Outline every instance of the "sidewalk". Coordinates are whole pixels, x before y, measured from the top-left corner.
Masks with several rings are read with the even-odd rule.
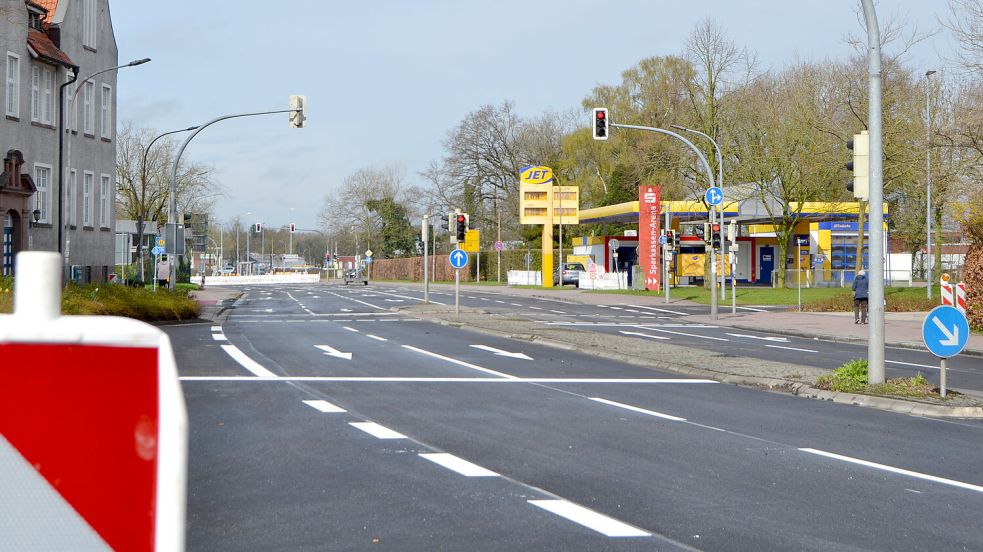
[[[199,318],[207,320],[215,320],[242,295],[242,291],[234,288],[225,288],[206,285],[205,289],[201,289],[190,292],[189,296],[198,302],[200,310]]]

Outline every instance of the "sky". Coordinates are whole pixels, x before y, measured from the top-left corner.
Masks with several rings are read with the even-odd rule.
[[[292,222],[302,229],[317,228],[318,213],[346,176],[362,168],[396,165],[405,173],[407,185],[424,184],[417,173],[445,155],[442,140],[468,113],[485,105],[513,101],[520,116],[535,117],[546,111],[580,110],[582,99],[598,84],[618,84],[621,73],[646,57],[682,54],[686,35],[704,18],[711,15],[736,44],[757,53],[760,69],[777,68],[796,60],[848,57],[853,51],[843,38],[850,33],[863,36],[857,0],[710,0],[685,2],[658,0],[358,0],[295,0],[289,3],[254,0],[109,0],[121,63],[149,56],[153,62],[119,71],[118,121],[163,132],[200,124],[222,115],[287,109],[291,93],[308,96],[307,128],[291,129],[287,113],[222,121],[200,132],[183,155],[214,167],[213,179],[225,189],[213,212],[219,220],[285,226]],[[900,16],[923,32],[940,28],[937,18],[948,16],[946,0],[880,0],[877,4],[879,20]],[[950,35],[942,31],[918,44],[906,57],[915,67],[942,69],[954,52]]]

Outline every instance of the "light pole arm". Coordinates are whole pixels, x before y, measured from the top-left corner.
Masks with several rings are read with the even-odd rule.
[[[706,158],[700,150],[691,142],[684,137],[674,132],[664,129],[644,126],[609,123],[609,127],[643,130],[664,134],[675,138],[686,144],[698,157],[703,166],[708,178],[709,186],[713,187],[716,185],[712,170]]]

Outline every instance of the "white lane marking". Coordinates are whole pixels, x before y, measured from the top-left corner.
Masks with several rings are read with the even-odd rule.
[[[384,300],[387,302],[404,302],[404,300],[402,299],[390,299],[388,298]]]
[[[625,309],[627,313],[628,312],[637,313],[641,314],[641,311],[640,311],[633,309]]]
[[[302,400],[303,403],[323,413],[344,413],[348,411],[324,400]]]
[[[530,306],[527,308],[534,310],[544,310],[543,308],[535,306]]]
[[[939,366],[934,366],[921,364],[904,362],[900,361],[885,360],[884,362],[894,364],[910,366],[937,370],[941,370]]]
[[[502,304],[505,304],[505,301],[499,300],[495,300],[494,302]]]
[[[362,304],[377,310],[386,310],[385,308],[357,299],[350,297],[346,297],[340,294],[332,292],[328,292],[340,298],[346,299],[357,303]]]
[[[552,309],[548,311],[553,313],[560,314],[566,314],[566,312],[557,310],[552,310]]]
[[[352,359],[352,352],[342,352],[330,346],[326,345],[315,345],[316,348],[324,352],[325,355],[343,359],[348,360]]]
[[[620,333],[627,335],[631,335],[644,337],[654,339],[667,340],[671,338],[660,336],[656,336],[639,332],[633,332],[629,331],[619,330]]]
[[[496,355],[519,359],[532,360],[532,358],[522,353],[514,353],[506,351],[492,347],[483,345],[470,345],[470,347],[486,351],[491,352]]]
[[[714,340],[727,342],[731,341],[729,339],[710,336],[706,336],[668,330],[649,327],[639,327],[642,329],[678,335],[693,337],[703,339]]]
[[[812,353],[818,353],[818,351],[814,350],[799,348],[785,346],[773,345],[767,344],[766,347],[788,350],[803,352]]]
[[[520,378],[456,377],[395,377],[375,376],[371,377],[355,376],[283,376],[261,377],[237,376],[184,376],[178,378],[182,381],[201,381],[214,382],[218,381],[241,382],[279,381],[288,382],[352,382],[357,383],[368,382],[437,383],[533,383],[556,384],[717,384],[716,380],[680,378],[675,379],[657,378]]]
[[[485,368],[472,364],[445,356],[408,345],[403,345],[402,347],[410,350],[449,362],[490,374],[502,377],[508,379],[519,379],[514,376],[493,370]]]
[[[227,341],[227,339],[225,335],[220,333],[215,333],[217,334],[212,334],[212,336],[213,340],[220,341]]]
[[[390,295],[397,298],[405,300],[409,300],[415,302],[422,302],[422,298],[420,298],[393,293],[385,293],[386,295]],[[434,300],[430,300],[430,303],[441,305],[445,305],[447,304]],[[431,295],[435,295],[437,294],[432,292]],[[392,301],[390,300],[387,299],[387,301]]]
[[[222,327],[220,326],[212,326],[211,329],[212,332],[222,332]]]
[[[476,297],[472,296],[466,296],[467,299],[476,299]]]
[[[737,308],[751,311],[756,312],[768,312],[768,311],[764,309],[752,308],[753,307],[738,306]]]
[[[351,422],[348,424],[379,439],[403,439],[408,438],[402,434],[373,422]]]
[[[511,306],[521,307],[524,306],[518,303],[510,303]]]
[[[378,336],[370,334],[366,334],[367,337],[375,340],[384,342],[388,341],[388,339]]]
[[[420,453],[421,457],[467,477],[498,477],[499,474],[448,453]]]
[[[352,311],[352,309],[344,308],[339,309],[343,312],[347,313],[351,313]]]
[[[354,328],[347,326],[343,326],[343,329],[353,332],[358,332],[358,330]]]
[[[530,504],[538,507],[609,537],[648,537],[652,534],[636,528],[610,517],[565,500],[555,500],[528,500]]]
[[[623,310],[623,308],[622,307],[610,306],[609,308],[613,310]]]
[[[490,299],[482,297],[483,298],[479,298],[483,301],[490,301]]]
[[[785,343],[789,342],[788,338],[783,337],[767,336],[758,336],[747,334],[726,333],[727,335],[735,337],[739,337],[769,341]]]
[[[235,346],[230,344],[220,346],[224,351],[237,362],[257,377],[265,379],[278,377],[276,375],[250,358]]]
[[[684,312],[675,311],[667,309],[652,307],[640,305],[629,305],[635,308],[652,310],[660,312],[671,314],[682,315],[688,314]]]
[[[981,486],[903,469],[828,452],[810,448],[799,448],[800,451],[842,461],[910,477],[934,482],[977,492],[983,493],[983,486]]]
[[[590,400],[632,411],[672,421],[685,421],[687,419],[641,408],[596,397],[590,397]]]
[[[296,301],[302,310],[306,313],[310,315],[314,315],[315,314],[311,311],[303,304],[297,299],[289,292],[285,294],[292,300]]]

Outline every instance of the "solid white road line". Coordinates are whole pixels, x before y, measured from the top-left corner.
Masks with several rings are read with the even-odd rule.
[[[767,310],[763,309],[751,308],[753,307],[738,306],[737,308],[751,311],[756,312],[768,312]]]
[[[641,329],[678,335],[693,337],[703,339],[720,341],[729,342],[730,340],[725,338],[721,338],[710,336],[706,336],[662,329],[653,328],[648,326],[635,326]]]
[[[609,517],[566,500],[528,500],[530,504],[538,507],[609,537],[647,537],[651,534]]]
[[[402,299],[417,302],[422,302],[422,298],[415,297],[403,295],[398,294],[389,292],[384,294],[389,295]],[[443,305],[447,304],[437,301],[431,299],[430,302],[434,304]],[[433,292],[431,295],[435,295]]]
[[[934,482],[977,492],[983,493],[983,486],[976,485],[921,473],[872,462],[820,450],[809,448],[800,448],[799,450],[804,452],[859,465],[910,477]]]
[[[615,378],[537,378],[435,377],[339,376],[275,376],[269,377],[227,376],[183,376],[178,379],[182,381],[200,381],[215,382],[219,381],[236,382],[265,382],[272,381],[293,382],[347,382],[356,383],[371,382],[428,383],[531,383],[554,384],[715,384],[720,382],[708,379],[698,379],[630,378],[621,379]]]
[[[686,419],[641,408],[596,397],[590,397],[590,400],[636,412],[664,419],[672,421],[686,421]]]
[[[213,340],[220,341],[227,341],[226,335],[225,337],[224,334],[218,333],[214,333],[216,334],[212,334],[212,336]]]
[[[344,413],[348,411],[335,405],[323,400],[304,400],[303,403],[323,413]]]
[[[818,351],[814,350],[799,348],[785,346],[773,345],[767,344],[766,347],[788,350],[803,352],[812,353],[818,353]]]
[[[379,439],[404,439],[408,437],[395,431],[373,422],[351,422],[350,425]]]
[[[388,339],[378,336],[370,334],[366,334],[367,337],[375,340],[384,342],[388,341]]]
[[[356,329],[348,326],[344,326],[343,329],[353,332],[358,333],[359,330]]]
[[[421,453],[419,456],[453,471],[467,477],[498,477],[498,474],[489,470],[448,453]]]
[[[241,365],[253,374],[259,378],[276,378],[276,375],[250,358],[246,355],[234,345],[229,344],[227,345],[221,345],[222,349]]]
[[[633,332],[629,331],[619,330],[620,333],[627,335],[631,335],[644,337],[654,339],[663,340],[667,340],[671,338],[660,336],[656,336],[639,332]]]
[[[886,363],[902,365],[931,369],[940,370],[940,366],[934,366],[921,364],[911,363],[899,361],[885,360],[884,362]]]
[[[408,345],[403,345],[402,347],[410,350],[449,362],[490,374],[502,377],[508,379],[519,379],[514,376],[493,370],[485,368],[472,364],[445,356]]]
[[[727,333],[725,334],[734,337],[741,337],[745,338],[776,342],[787,343],[789,342],[788,338],[783,337],[769,336],[760,336],[747,334]]]
[[[684,312],[675,311],[667,309],[652,307],[640,305],[630,305],[631,307],[641,309],[645,309],[672,314],[681,315],[680,316],[688,314]]]

